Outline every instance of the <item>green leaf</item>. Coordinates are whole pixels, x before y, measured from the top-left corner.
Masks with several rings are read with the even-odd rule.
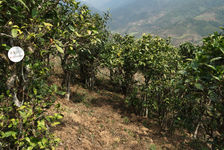
[[[26,149],[28,150],[33,150],[33,147],[31,146]]]
[[[213,78],[219,81],[220,81],[220,78],[215,76],[212,76]]]
[[[184,75],[187,73],[185,70],[182,70],[178,71],[179,74]]]
[[[61,123],[59,122],[55,122],[51,124],[53,127],[59,125]]]
[[[218,57],[211,59],[210,62],[212,62],[222,59],[222,57]]]
[[[44,138],[43,137],[42,142],[44,145],[48,142],[47,138]]]
[[[12,29],[11,32],[13,38],[16,38],[18,35],[18,30],[16,29]]]
[[[25,112],[19,111],[19,113],[22,119],[23,119],[23,123],[27,122],[28,114]]]
[[[31,138],[27,137],[25,139],[27,142],[31,143],[30,139]]]
[[[64,51],[61,47],[56,44],[55,45],[56,47],[59,52],[63,54],[64,52]]]
[[[206,66],[214,70],[215,72],[216,70],[217,69],[213,66],[208,64],[205,64]]]
[[[77,4],[76,0],[72,0],[72,2],[74,5],[78,5]]]
[[[98,31],[97,30],[93,30],[91,31],[95,34],[98,34]]]
[[[47,27],[52,27],[53,25],[49,23],[43,22],[43,24]]]
[[[42,150],[44,147],[44,146],[42,142],[38,142],[38,144]]]
[[[84,19],[83,15],[80,15],[81,21],[84,21]]]
[[[26,108],[26,106],[24,105],[20,107],[19,106],[18,110],[22,110]]]
[[[4,133],[3,134],[3,138],[5,138],[6,136],[6,138],[11,136],[15,139],[18,138],[16,137],[17,133],[18,132],[13,131],[9,131]]]
[[[187,58],[186,61],[192,61],[194,59]]]
[[[224,55],[224,49],[222,48],[220,48],[220,50]]]
[[[43,22],[44,26],[49,30],[52,30],[50,29],[54,26],[53,25],[49,23]]]
[[[42,120],[37,122],[38,124],[38,129],[41,130],[43,129],[46,130],[45,124],[45,120]]]
[[[202,84],[198,83],[195,83],[195,87],[200,90],[204,90],[204,86],[203,88]]]
[[[24,142],[20,141],[19,144],[20,147],[23,147],[24,146]]]
[[[55,112],[55,117],[60,120],[61,119],[64,117],[60,114],[56,113]]]
[[[37,95],[37,89],[33,88],[34,95]]]
[[[67,92],[59,91],[56,93],[62,96],[64,96],[66,93]]]
[[[38,12],[36,8],[35,8],[33,9],[32,10],[32,18],[36,17],[38,13]]]
[[[73,26],[71,25],[68,26],[71,31],[74,32],[75,30]]]
[[[82,35],[77,32],[75,32],[76,36],[78,37],[82,37]]]
[[[24,4],[23,0],[16,0],[19,2],[29,11],[29,9],[25,3]]]

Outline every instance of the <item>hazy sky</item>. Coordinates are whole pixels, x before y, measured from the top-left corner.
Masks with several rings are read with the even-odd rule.
[[[113,0],[81,0],[79,1],[86,2],[88,4],[89,4],[94,7],[100,10],[104,10],[108,8],[104,8],[105,4]]]
[[[108,9],[112,9],[117,8],[123,5],[134,1],[135,0],[79,0],[83,2],[84,2],[93,7],[94,7],[99,10],[103,11],[107,11]]]

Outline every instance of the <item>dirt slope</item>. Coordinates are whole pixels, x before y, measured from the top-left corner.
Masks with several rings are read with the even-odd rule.
[[[79,85],[74,85],[72,88],[72,96],[71,101],[67,101],[63,99],[58,99],[57,103],[60,103],[63,109],[63,113],[64,117],[63,122],[54,132],[62,141],[57,150],[155,150],[160,149],[164,150],[175,149],[190,149],[182,146],[186,146],[184,138],[176,135],[170,137],[159,132],[159,129],[155,123],[144,118],[136,116],[135,114],[131,113],[125,108],[124,99],[122,95],[106,90],[107,88],[103,86],[97,90],[93,91],[86,90]]]

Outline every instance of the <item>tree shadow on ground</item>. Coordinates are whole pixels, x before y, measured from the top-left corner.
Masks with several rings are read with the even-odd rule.
[[[114,83],[108,79],[96,79],[95,91],[96,89],[99,90],[104,90],[120,94],[122,94],[121,87],[119,87],[119,85],[115,83]]]
[[[71,92],[70,101],[74,103],[78,103],[83,102],[86,96],[85,94],[75,93],[77,92]]]
[[[85,88],[84,87],[82,83],[77,79],[76,78],[76,82],[73,84],[77,84],[84,88],[86,92],[74,91],[71,92],[71,102],[76,103],[84,102],[85,100],[85,105],[87,102],[89,106],[98,107],[110,106],[114,111],[120,114],[123,119],[127,118],[131,121],[129,122],[132,123],[142,125],[150,130],[150,133],[142,135],[138,135],[143,138],[145,136],[155,137],[159,140],[158,141],[164,138],[166,138],[167,143],[172,143],[172,145],[179,145],[177,149],[187,149],[192,146],[192,149],[196,149],[198,147],[202,148],[202,145],[204,149],[207,149],[202,142],[196,142],[192,140],[191,139],[191,138],[187,136],[183,136],[182,134],[171,134],[163,132],[163,134],[160,129],[159,131],[159,126],[157,122],[150,120],[150,119],[135,115],[133,115],[134,110],[130,109],[125,102],[125,98],[124,95],[122,95],[119,87],[115,85],[112,85],[110,81],[105,79],[106,80],[101,80],[97,79],[96,84],[93,90],[89,90]],[[136,117],[137,119],[133,119],[133,117]],[[147,119],[148,123],[146,125],[146,121]],[[164,149],[170,149],[165,147],[164,147]],[[94,95],[90,94],[94,93]]]

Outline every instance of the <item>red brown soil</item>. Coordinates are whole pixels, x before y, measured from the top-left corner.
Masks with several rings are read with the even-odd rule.
[[[108,72],[103,72],[102,76],[97,78],[104,78],[96,89],[91,91],[85,89],[79,84],[74,84],[71,88],[71,99],[68,101],[62,98],[58,98],[56,102],[61,104],[63,117],[62,123],[54,131],[55,135],[61,139],[61,142],[55,150],[174,150],[178,149],[183,150],[191,149],[186,143],[190,141],[185,137],[175,134],[171,136],[160,132],[159,126],[153,121],[136,115],[127,110],[124,101],[125,99],[123,95],[112,91],[117,91],[116,88],[107,83],[101,83],[105,81],[105,74]],[[61,81],[58,77],[52,77],[51,81],[59,85]],[[61,72],[59,69],[57,72]]]
[[[124,97],[122,95],[102,89],[97,91],[90,91],[83,88],[79,85],[74,85],[72,88],[72,92],[73,94],[70,101],[66,101],[65,99],[59,99],[56,101],[62,105],[64,118],[62,121],[62,123],[55,131],[56,136],[60,138],[61,142],[57,150],[156,150],[163,149],[167,150],[176,149],[190,149],[183,146],[185,141],[183,137],[175,135],[171,137],[161,134],[158,126],[152,121],[139,117],[134,114],[127,113],[125,110],[123,100],[124,102]],[[77,101],[83,101],[78,103]]]

